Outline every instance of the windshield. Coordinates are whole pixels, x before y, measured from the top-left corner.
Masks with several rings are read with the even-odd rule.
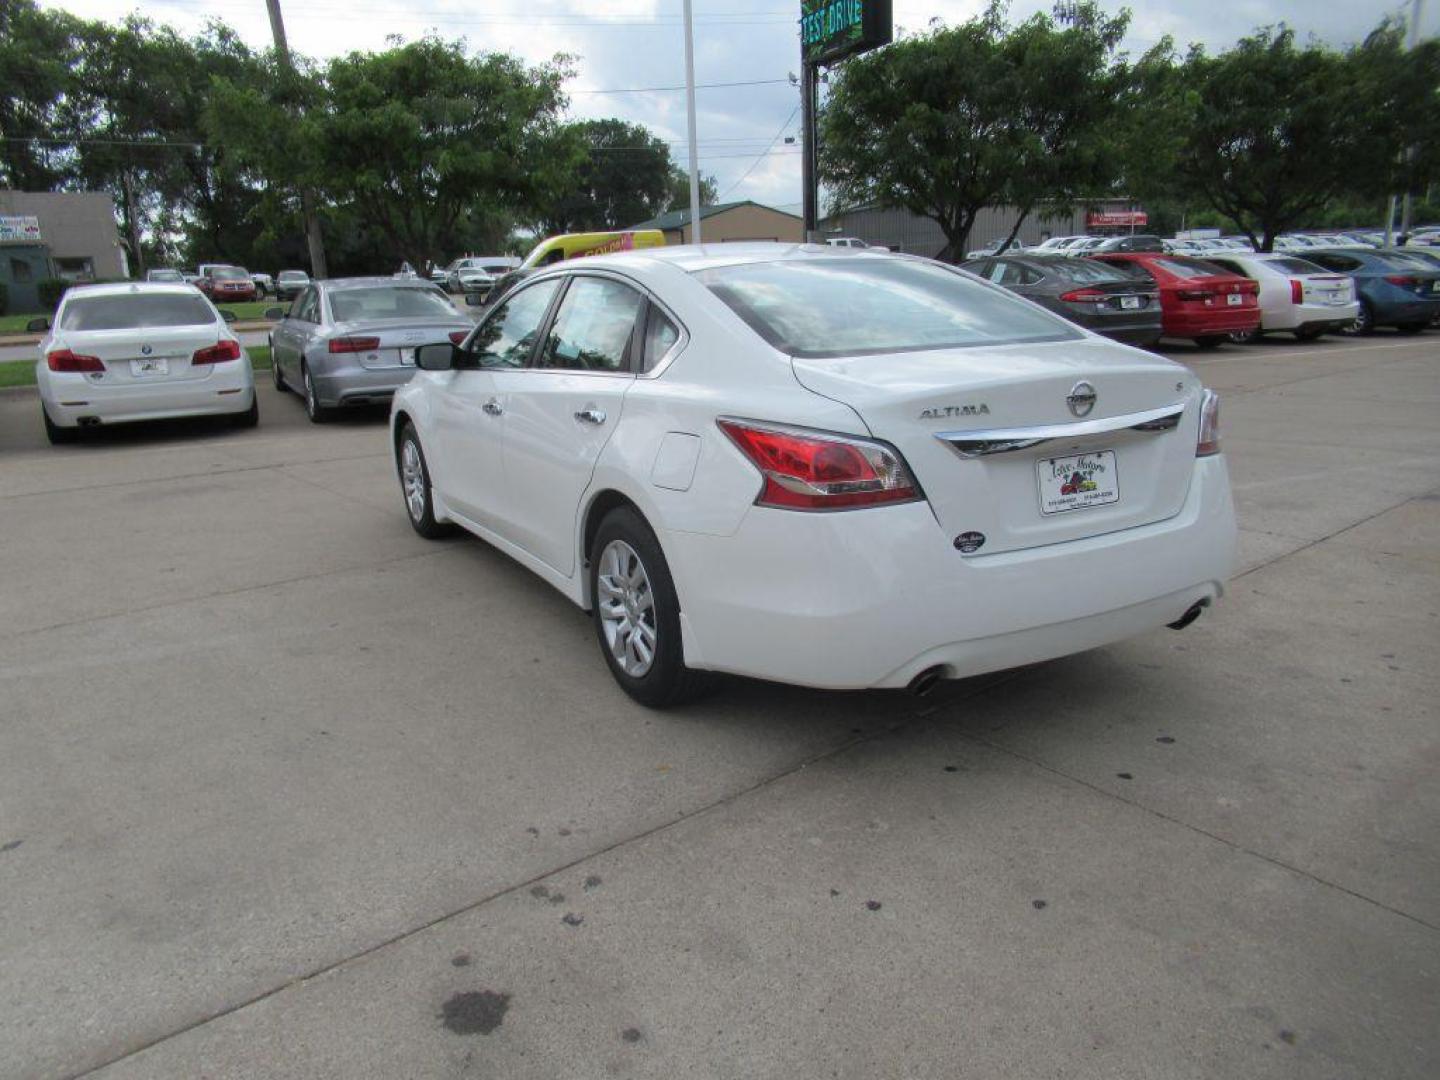
[[[1069,340],[1080,336],[1066,322],[1004,291],[983,285],[935,264],[908,259],[866,258],[817,258],[735,265],[701,271],[695,276],[772,346],[795,357],[819,358],[1025,342]]]
[[[330,306],[336,322],[420,317],[425,318],[455,318],[458,313],[445,296],[431,286],[377,286],[373,287],[337,290],[330,294]]]
[[[277,280],[284,281],[308,281],[308,276],[305,272],[297,271],[282,271],[278,276]]]
[[[181,293],[124,294],[75,298],[66,302],[60,321],[61,329],[81,331],[210,325],[216,321],[214,311],[201,296]]]
[[[225,267],[223,268],[217,268],[210,271],[211,277],[218,280],[248,280],[248,274],[243,268],[233,267]]]

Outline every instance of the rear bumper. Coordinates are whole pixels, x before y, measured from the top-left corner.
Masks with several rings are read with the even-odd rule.
[[[1262,328],[1267,331],[1298,331],[1339,329],[1353,322],[1359,311],[1358,300],[1343,305],[1310,304],[1288,305],[1265,311],[1262,320]]]
[[[415,368],[409,367],[370,369],[355,365],[326,372],[313,372],[312,376],[321,405],[327,407],[361,406],[386,402],[414,376]]]
[[[1163,328],[1157,319],[1145,324],[1117,327],[1106,326],[1102,324],[1088,326],[1091,330],[1113,340],[1127,344],[1148,347],[1158,342],[1163,334]]]
[[[45,372],[39,382],[40,396],[46,412],[54,424],[61,427],[77,427],[83,422],[111,424],[200,416],[242,413],[249,410],[254,400],[254,382],[248,358],[217,365],[207,377],[167,384],[97,387],[83,375]]]
[[[665,531],[659,533],[681,600],[686,662],[693,666],[825,688],[904,687],[919,673],[938,664],[951,679],[1022,665],[1094,648],[1175,621],[1194,603],[1219,598],[1235,563],[1236,528],[1225,462],[1219,456],[1196,460],[1189,495],[1180,512],[1166,521],[1081,540],[989,556],[961,557],[939,527],[927,503],[845,513],[811,515],[753,507],[732,537]]]
[[[1164,317],[1164,336],[1178,338],[1193,338],[1225,335],[1229,333],[1251,331],[1259,328],[1261,321],[1261,310],[1257,307],[1228,310],[1219,308],[1199,314],[1183,313],[1172,314],[1167,312]]]

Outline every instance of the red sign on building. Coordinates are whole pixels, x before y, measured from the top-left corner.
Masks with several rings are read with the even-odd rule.
[[[1143,226],[1148,224],[1148,214],[1144,211],[1088,211],[1086,217],[1086,228]]]

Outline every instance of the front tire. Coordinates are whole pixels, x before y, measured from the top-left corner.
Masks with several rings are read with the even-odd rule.
[[[684,666],[680,628],[680,606],[668,566],[656,536],[640,514],[630,507],[617,507],[601,521],[590,555],[590,583],[594,603],[592,616],[601,652],[614,678],[630,697],[651,709],[679,705],[702,694],[711,685],[711,676]]]
[[[323,406],[318,399],[318,393],[307,364],[302,361],[301,370],[302,387],[306,412],[307,416],[312,423],[321,424],[328,422],[331,416],[330,410]]]
[[[434,515],[433,493],[426,460],[413,424],[407,421],[403,426],[397,450],[397,467],[409,521],[418,534],[427,539],[438,539],[452,532],[451,526],[437,521]]]

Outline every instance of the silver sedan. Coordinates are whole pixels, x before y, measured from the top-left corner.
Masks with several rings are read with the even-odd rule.
[[[273,377],[277,390],[293,389],[302,395],[309,419],[320,424],[339,408],[384,403],[413,376],[415,349],[421,345],[462,342],[474,325],[471,319],[459,311],[440,288],[420,278],[402,279],[376,277],[315,281],[303,289],[288,310],[273,308],[266,314],[278,320],[270,335]]]

